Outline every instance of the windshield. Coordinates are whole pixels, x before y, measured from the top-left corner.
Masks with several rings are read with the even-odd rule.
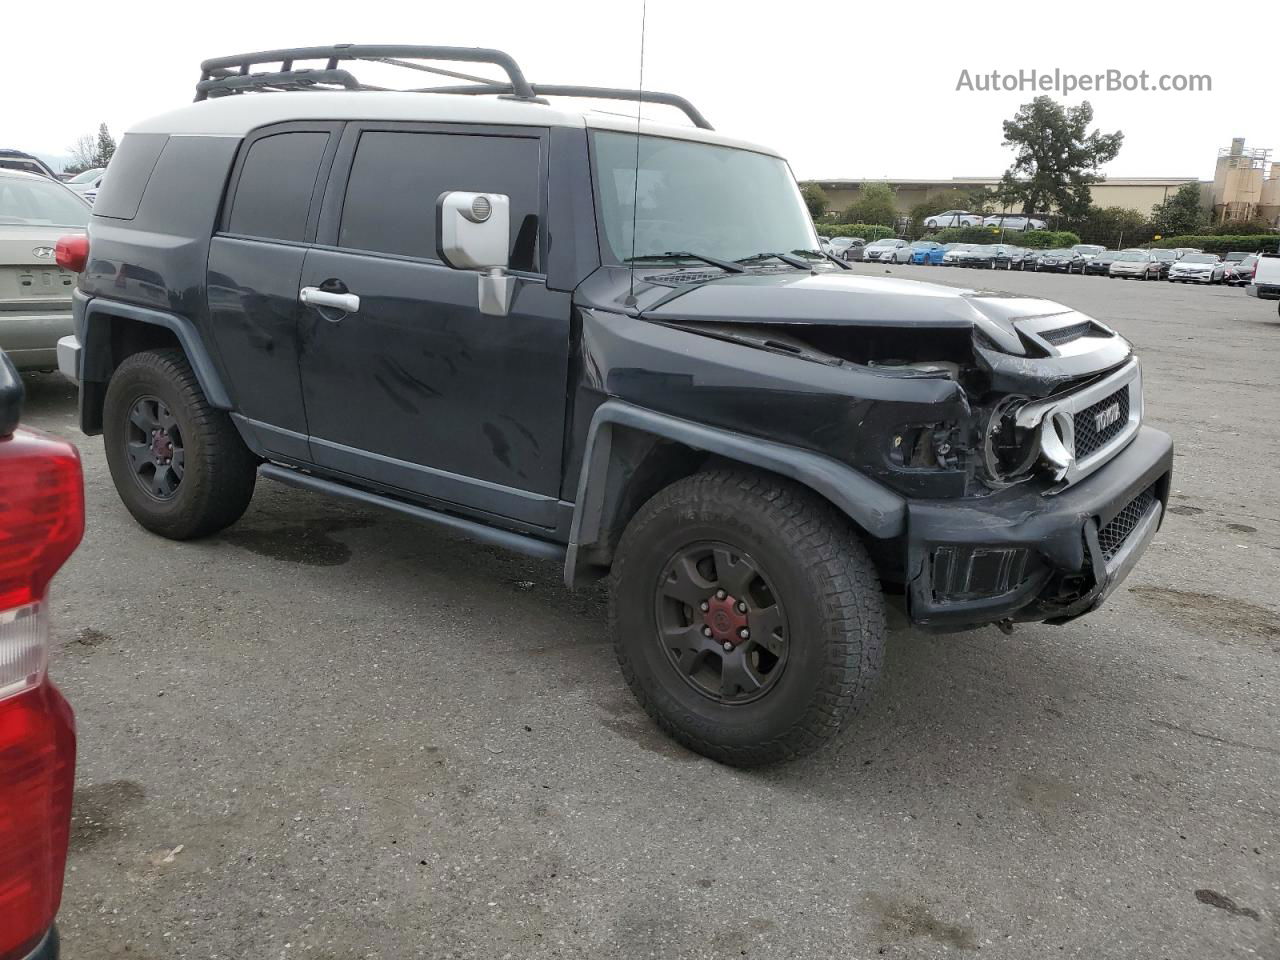
[[[1218,262],[1217,256],[1202,254],[1192,254],[1184,257],[1182,262],[1187,263],[1191,263],[1210,264]]]
[[[1169,250],[1156,250],[1151,252],[1151,256],[1155,259],[1172,261],[1177,259],[1175,253]]]
[[[85,171],[71,178],[67,182],[76,184],[88,182],[94,180],[103,173],[104,168],[95,168]]]
[[[86,227],[90,211],[89,207],[67,188],[47,180],[32,180],[0,176],[0,224],[48,225]]]
[[[789,166],[779,158],[746,150],[668,138],[599,131],[592,136],[597,205],[603,243],[617,263],[632,257],[659,257],[674,250],[736,261],[764,252],[790,252],[800,250],[818,252],[818,239]],[[637,138],[639,159],[637,177]]]
[[[1104,247],[1093,245],[1077,245],[1071,249],[1084,254],[1088,254],[1097,255],[1103,253],[1105,249]]]
[[[1138,252],[1124,252],[1117,255],[1116,259],[1124,261],[1141,261],[1150,259],[1147,254]]]
[[[1044,255],[1054,257],[1067,257],[1072,256],[1073,251],[1064,249],[1055,249],[1047,251]]]

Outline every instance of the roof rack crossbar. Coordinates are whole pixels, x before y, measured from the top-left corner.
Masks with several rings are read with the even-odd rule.
[[[250,66],[279,63],[283,65],[298,60],[327,60],[326,70],[336,70],[339,61],[358,60],[415,59],[454,61],[495,64],[507,74],[515,98],[533,100],[535,96],[519,65],[506,53],[494,49],[439,46],[368,44],[337,44],[337,45],[278,49],[210,59],[201,62],[202,78],[197,87],[196,101],[205,100],[212,91],[238,89],[224,83],[210,87],[205,82],[223,79],[222,71],[234,70],[248,77]],[[296,72],[285,69],[279,73]]]
[[[532,84],[531,88],[538,97],[551,97],[555,96],[633,101],[671,106],[681,110],[700,129],[714,130],[712,126],[690,101],[679,95],[656,91],[569,85]],[[511,95],[511,85],[498,83],[419,88],[410,92],[478,95],[497,94]]]

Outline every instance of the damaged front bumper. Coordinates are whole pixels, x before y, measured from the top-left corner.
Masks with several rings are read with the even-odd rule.
[[[1142,426],[1125,448],[1094,474],[1059,493],[1047,496],[1043,488],[1020,484],[980,500],[908,501],[907,531],[907,604],[913,622],[931,627],[961,628],[1002,621],[1065,622],[1095,609],[1128,574],[1159,528],[1168,499],[1172,464],[1172,441],[1166,433]]]

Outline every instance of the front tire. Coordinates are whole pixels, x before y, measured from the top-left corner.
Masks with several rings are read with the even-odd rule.
[[[697,474],[670,485],[645,504],[628,525],[617,550],[611,575],[610,626],[622,674],[639,702],[661,728],[686,747],[718,761],[739,766],[765,765],[811,752],[832,738],[867,700],[880,670],[886,629],[882,596],[874,567],[847,519],[824,501],[790,481],[752,472],[727,469]]]
[[[113,373],[104,401],[103,428],[106,457],[115,486],[127,509],[144,528],[169,539],[182,540],[209,535],[235,522],[246,510],[255,486],[257,461],[239,435],[227,414],[210,406],[184,354],[175,348],[136,353],[125,359]]]

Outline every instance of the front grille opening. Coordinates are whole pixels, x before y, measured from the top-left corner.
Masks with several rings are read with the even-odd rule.
[[[1029,550],[1019,547],[992,547],[949,545],[937,547],[932,559],[932,598],[938,602],[955,602],[1003,595],[1019,587],[1027,578],[1031,559]]]
[[[1155,490],[1154,486],[1145,490],[1132,500],[1109,522],[1100,528],[1098,534],[1099,545],[1105,560],[1109,562],[1119,551],[1137,526],[1150,509],[1155,499]]]
[[[1073,420],[1075,439],[1075,454],[1077,461],[1085,459],[1104,447],[1122,433],[1128,427],[1130,400],[1129,388],[1127,384],[1114,393],[1083,410],[1075,413]]]

